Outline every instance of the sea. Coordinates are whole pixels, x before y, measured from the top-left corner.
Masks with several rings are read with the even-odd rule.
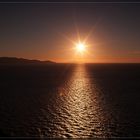
[[[0,137],[46,138],[140,138],[140,64],[59,64],[34,65],[1,65],[0,68]]]

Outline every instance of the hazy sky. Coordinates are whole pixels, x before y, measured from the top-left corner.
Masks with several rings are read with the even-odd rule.
[[[140,3],[84,3],[19,3],[0,3],[0,56],[11,56],[27,58],[31,59],[50,60],[61,62],[67,62],[78,61],[78,59],[82,59],[86,62],[140,62]],[[87,45],[91,45],[87,49],[87,53],[82,56],[75,55],[74,44],[70,40],[77,42],[78,41],[77,30],[80,34],[81,42],[90,33],[87,41]]]

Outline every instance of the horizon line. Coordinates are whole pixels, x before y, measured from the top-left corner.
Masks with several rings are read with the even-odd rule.
[[[70,61],[72,62],[68,61],[70,62],[63,62],[51,60],[47,59],[48,60],[34,59],[30,58],[32,59],[28,58],[20,57],[13,56],[15,57],[5,56],[0,56],[0,58],[12,58],[19,59],[23,59],[31,61],[33,61],[31,60],[43,62],[48,61],[53,62],[59,64],[59,63],[64,64],[140,64],[140,62],[79,62],[81,61],[77,62],[76,60],[76,62]]]

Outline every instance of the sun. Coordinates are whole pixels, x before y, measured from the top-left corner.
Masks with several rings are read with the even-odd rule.
[[[80,42],[76,44],[76,50],[81,53],[83,53],[86,49],[86,45],[84,43]]]

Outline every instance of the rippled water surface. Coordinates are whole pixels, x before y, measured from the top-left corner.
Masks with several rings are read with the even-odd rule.
[[[84,137],[136,137],[140,136],[140,64],[81,64],[77,65],[71,64],[54,64],[56,65],[28,66],[0,66],[0,127],[1,135],[12,136],[55,137],[71,137],[75,138]]]

